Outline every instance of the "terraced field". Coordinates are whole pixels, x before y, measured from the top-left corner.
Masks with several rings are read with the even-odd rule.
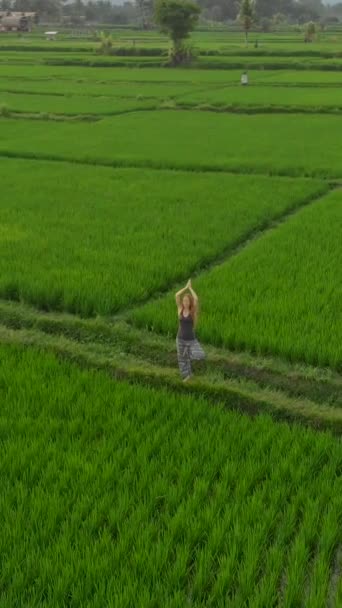
[[[270,231],[225,263],[219,265],[209,273],[204,273],[194,285],[203,295],[203,313],[204,321],[198,332],[205,341],[229,348],[241,350],[245,348],[258,353],[276,353],[287,357],[291,360],[302,360],[314,365],[331,366],[342,371],[342,311],[340,305],[342,294],[342,253],[341,240],[342,218],[342,191],[338,190],[312,204],[275,229]],[[147,324],[160,331],[174,331],[174,322],[172,315],[174,304],[172,293],[164,302],[157,301],[133,313],[133,319],[143,324]]]
[[[240,173],[262,173],[271,175],[310,176],[320,176],[333,179],[342,177],[341,161],[342,157],[340,142],[342,135],[340,116],[302,115],[263,114],[251,116],[194,111],[159,110],[154,112],[129,112],[125,115],[86,124],[82,121],[68,122],[22,120],[19,131],[16,119],[3,119],[0,137],[0,155],[44,159],[55,159],[84,162],[92,165],[127,166],[153,168],[228,171]],[[273,153],[276,144],[278,154]]]
[[[341,115],[339,34],[326,33],[309,50],[295,33],[265,36],[258,49],[244,49],[240,33],[196,33],[193,38],[201,51],[194,69],[157,68],[166,58],[148,49],[168,48],[164,36],[126,31],[115,32],[115,50],[140,48],[145,56],[99,56],[88,38],[72,41],[65,37],[49,46],[36,35],[21,40],[8,37],[0,49],[0,479],[0,607],[166,607],[339,608],[342,604],[342,315],[342,192]],[[179,378],[174,341],[177,325],[173,294],[191,275],[201,302],[198,334],[206,349],[207,361],[197,364],[192,382],[184,385]],[[252,64],[249,88],[239,88],[241,68]]]
[[[101,167],[90,169],[80,165],[74,167],[70,164],[0,159],[3,198],[0,255],[0,293],[2,297],[29,302],[41,308],[69,311],[88,315],[96,313],[109,314],[150,296],[204,265],[238,244],[279,217],[325,192],[327,187],[322,181],[314,180],[275,178],[271,180],[261,176],[234,176],[222,174],[199,173],[194,183],[186,172],[131,170],[116,170]],[[216,237],[208,240],[208,230]],[[55,185],[48,195],[50,184]],[[18,174],[21,178],[13,185]]]

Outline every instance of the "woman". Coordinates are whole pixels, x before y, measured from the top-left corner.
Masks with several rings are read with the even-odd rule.
[[[198,298],[191,285],[191,280],[189,280],[186,287],[177,292],[175,297],[178,312],[179,324],[177,339],[177,351],[179,367],[183,381],[188,381],[192,376],[191,360],[201,360],[205,358],[205,354],[202,348],[196,338],[194,328],[196,324],[198,316]]]

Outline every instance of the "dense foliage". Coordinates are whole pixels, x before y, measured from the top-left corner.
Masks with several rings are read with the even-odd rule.
[[[199,331],[202,338],[209,342],[221,345],[227,348],[241,350],[246,348],[254,352],[275,353],[293,360],[302,360],[315,365],[330,366],[342,370],[341,342],[342,338],[342,317],[340,303],[342,296],[342,251],[340,244],[342,217],[342,194],[338,191],[304,209],[277,229],[266,234],[239,254],[200,278],[195,285],[203,296],[202,321]],[[175,324],[172,320],[173,293],[162,303],[150,304],[144,309],[133,313],[137,321],[148,323],[156,329],[173,332]]]
[[[42,18],[58,19],[63,15],[76,21],[83,16],[87,22],[114,23],[135,23],[143,28],[150,28],[152,23],[153,4],[151,0],[138,0],[127,2],[122,6],[117,6],[109,0],[74,0],[70,3],[66,0],[0,0],[0,10],[10,9],[21,11],[38,11]],[[271,0],[256,0],[256,13],[259,19],[270,19],[278,15],[290,21],[304,23],[310,20],[315,20],[325,16],[326,18],[341,14],[339,9],[341,5],[328,7],[320,0]],[[204,10],[207,17],[216,21],[235,21],[239,11],[239,3],[235,0],[200,0],[199,4]]]
[[[76,35],[63,31],[56,42],[43,40],[41,29],[23,37],[9,34],[1,37],[0,84],[0,506],[0,606],[6,608],[164,608],[289,607],[321,608],[342,606],[341,549],[341,438],[316,430],[326,425],[337,435],[341,430],[341,312],[342,134],[341,63],[338,32],[320,32],[311,45],[304,44],[304,32],[261,35],[258,48],[244,48],[240,27],[233,31],[193,32],[191,39],[201,50],[196,69],[168,69],[145,67],[156,52],[159,66],[166,58],[167,38],[156,31],[113,30],[110,35],[124,67],[113,69],[117,57],[99,55],[94,35]],[[174,338],[178,324],[173,292],[192,275],[200,296],[199,336],[206,341],[207,359],[185,386],[178,375]],[[292,424],[276,424],[265,413],[314,425],[316,433]],[[238,85],[246,64],[251,66],[249,87]],[[252,418],[233,412],[229,408],[255,414]],[[142,51],[147,57],[129,56]]]
[[[186,51],[184,48],[184,41],[194,29],[198,21],[200,10],[197,4],[189,0],[157,0],[155,7],[155,20],[162,32],[168,34],[172,42],[173,46],[172,63],[177,64],[182,63],[186,58]]]
[[[84,314],[109,313],[143,299],[168,285],[204,261],[212,259],[226,248],[237,244],[252,232],[290,208],[297,206],[303,198],[313,195],[323,187],[320,182],[308,183],[302,180],[284,180],[253,176],[239,176],[198,174],[195,185],[186,173],[159,172],[139,170],[113,170],[102,168],[73,167],[69,164],[56,164],[2,160],[2,226],[0,230],[0,294],[7,298],[24,300],[46,309],[63,309]],[[215,235],[215,239],[208,239],[208,230]],[[20,173],[20,182],[14,179]],[[274,188],[278,190],[274,201]]]
[[[333,178],[342,176],[342,169],[340,160],[342,127],[339,115],[303,114],[299,119],[297,114],[285,115],[275,112],[271,116],[263,111],[260,115],[219,114],[214,112],[163,110],[152,112],[129,112],[119,118],[106,118],[98,122],[65,122],[21,120],[19,132],[17,120],[4,120],[1,125],[0,151],[20,156],[25,155],[38,158],[55,158],[105,164],[115,166],[142,166],[154,168],[182,168],[196,170],[232,170],[244,173],[264,172],[269,174],[306,175],[316,175]],[[282,143],[277,146],[277,155],[273,154],[275,141]],[[206,111],[206,104],[199,106]],[[41,102],[44,109],[44,99],[42,95]]]
[[[31,606],[55,608],[65,605],[99,608],[106,606],[125,608],[141,607],[183,608],[190,599],[193,608],[238,606],[251,602],[254,608],[278,605],[316,607],[341,605],[342,583],[335,578],[335,554],[341,540],[341,443],[329,435],[273,423],[268,417],[251,418],[225,411],[219,404],[213,408],[204,400],[114,382],[102,374],[82,371],[49,355],[0,346],[0,395],[1,399],[0,486],[0,602],[5,606]]]

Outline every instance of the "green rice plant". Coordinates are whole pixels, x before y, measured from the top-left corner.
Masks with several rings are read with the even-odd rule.
[[[100,55],[90,49],[82,49],[73,48],[60,52],[52,47],[45,49],[33,50],[4,49],[1,54],[1,63],[30,64],[40,63],[52,66],[74,66],[108,68],[132,66],[137,67],[165,67],[165,58],[162,47],[157,54],[151,46],[150,54],[142,48],[140,54],[137,49],[132,55],[123,56],[122,52],[118,51],[118,55]],[[263,69],[282,70],[286,69],[305,70],[340,71],[342,63],[342,57],[328,56],[322,54],[314,56],[297,54],[277,54],[261,55],[257,53],[248,56],[239,47],[232,53],[212,51],[204,52],[199,49],[199,54],[195,66],[203,69]]]
[[[199,278],[196,282],[196,287],[201,295],[202,320],[198,330],[202,340],[232,349],[247,349],[253,352],[277,354],[292,361],[303,361],[316,365],[325,366],[329,365],[340,370],[342,365],[341,345],[342,337],[341,301],[342,269],[341,247],[342,195],[339,189],[324,198],[303,209],[277,228],[268,232],[238,254]],[[159,331],[174,332],[177,321],[174,314],[173,294],[170,294],[165,300],[147,304],[144,308],[132,312],[132,316],[137,323],[150,326]]]
[[[159,290],[166,290],[169,285],[239,244],[280,216],[326,190],[326,185],[317,180],[271,179],[259,176],[234,176],[221,174],[199,173],[191,180],[186,172],[161,172],[125,169],[121,170],[56,163],[0,159],[2,178],[0,245],[0,293],[2,297],[30,302],[44,309],[62,309],[87,315],[97,313],[108,314],[146,299]]]
[[[260,105],[266,108],[269,106],[281,106],[310,107],[319,108],[326,107],[342,109],[342,93],[340,87],[333,88],[289,87],[258,85],[257,82],[247,87],[236,87],[228,86],[223,88],[203,91],[194,91],[178,98],[179,103],[184,102],[189,105],[194,105],[200,102],[207,102],[217,106],[224,105],[228,106],[233,104],[244,107],[247,106]]]
[[[3,107],[9,107],[9,112],[30,113],[39,113],[43,111],[53,114],[59,114],[67,116],[76,116],[84,114],[107,114],[107,115],[134,110],[154,108],[155,102],[143,100],[124,100],[112,97],[108,97],[64,96],[40,95],[8,93],[0,92],[0,102],[3,102]]]
[[[202,90],[203,83],[181,82],[150,82],[143,80],[123,82],[114,79],[99,81],[90,79],[78,80],[69,78],[43,79],[30,79],[11,76],[12,78],[0,77],[0,95],[11,94],[21,94],[27,101],[27,94],[41,96],[41,103],[44,104],[45,97],[56,96],[64,98],[66,105],[70,98],[75,103],[76,99],[81,106],[89,98],[95,98],[94,103],[97,98],[115,99],[133,100],[137,98],[141,101],[145,99],[163,99],[172,96],[179,96],[197,89]],[[217,82],[212,85],[217,87]]]
[[[210,71],[197,69],[176,70],[153,68],[118,68],[111,70],[104,68],[96,68],[96,70],[80,66],[70,66],[67,70],[61,66],[48,66],[35,63],[29,66],[20,64],[10,65],[0,62],[0,78],[5,79],[9,83],[19,79],[26,82],[37,80],[45,83],[48,89],[55,86],[64,81],[82,84],[84,82],[103,85],[113,83],[144,83],[151,84],[172,83],[176,85],[185,83],[196,84],[225,84],[229,82],[239,81],[240,71],[234,70],[224,73],[219,70]],[[256,71],[251,73],[252,77],[261,74],[266,77],[270,75],[275,75],[279,72]]]
[[[19,130],[16,120],[1,120],[0,154],[29,155],[38,158],[56,158],[108,164],[168,168],[184,168],[196,170],[230,170],[246,173],[286,174],[296,176],[311,176],[342,177],[340,158],[340,143],[342,135],[342,124],[339,116],[301,115],[223,115],[207,112],[162,110],[162,111],[131,113],[124,116],[108,118],[94,124],[38,123],[28,120],[21,121]]]
[[[11,112],[7,105],[3,103],[1,103],[0,106],[0,116],[5,118],[10,116]]]
[[[318,433],[295,426],[274,423],[267,415],[253,419],[227,411],[219,404],[214,408],[204,400],[112,381],[103,373],[87,371],[37,351],[0,346],[0,391],[1,395],[0,442],[0,513],[2,525],[0,539],[0,603],[6,606],[47,606],[54,608],[67,604],[100,608],[107,605],[134,606],[138,599],[140,607],[161,606],[181,608],[191,601],[192,606],[242,606],[247,597],[250,605],[260,608],[280,602],[288,606],[304,599],[310,607],[327,604],[341,540],[340,515],[341,511],[340,440],[327,433]]]
[[[296,85],[319,85],[325,87],[331,85],[341,86],[341,73],[337,72],[317,71],[314,70],[298,71],[283,70],[285,71],[267,72],[264,73],[265,79],[272,84],[274,83]]]

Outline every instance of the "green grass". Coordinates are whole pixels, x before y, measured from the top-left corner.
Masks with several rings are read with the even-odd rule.
[[[301,363],[294,364],[278,357],[257,357],[246,352],[236,353],[206,345],[206,363],[196,366],[195,375],[191,383],[184,384],[179,375],[174,338],[139,329],[118,318],[111,320],[101,317],[86,319],[67,313],[39,311],[21,303],[9,302],[0,300],[0,341],[4,344],[38,347],[41,351],[52,353],[92,369],[104,370],[119,381],[124,379],[156,388],[167,388],[177,393],[204,397],[215,405],[220,401],[228,409],[250,414],[271,414],[273,419],[299,422],[316,429],[329,429],[338,437],[342,432],[342,376],[332,369],[312,367]]]
[[[270,86],[270,84],[260,84],[260,77],[251,75],[251,87],[239,87],[239,79],[237,74],[235,86],[214,83],[192,82],[185,83],[173,82],[160,83],[140,81],[131,82],[109,81],[96,82],[80,80],[45,80],[5,79],[0,79],[0,106],[5,106],[10,110],[16,112],[30,112],[35,113],[44,112],[69,115],[94,114],[111,114],[122,111],[138,110],[160,105],[163,101],[175,99],[182,106],[196,106],[200,104],[209,104],[215,107],[254,107],[259,106],[266,111],[270,108],[312,108],[316,111],[327,109],[342,109],[342,95],[339,87],[330,87]]]
[[[143,55],[135,53],[131,55],[123,54],[102,55],[90,49],[60,52],[41,48],[36,51],[31,50],[5,49],[1,51],[0,62],[6,64],[31,66],[37,63],[42,65],[61,66],[106,67],[110,68],[121,67],[164,67],[167,63],[167,46],[158,49],[158,53],[145,51]],[[241,52],[227,54],[224,49],[219,49],[216,54],[200,52],[193,64],[196,68],[203,69],[259,69],[282,70],[286,69],[305,70],[340,71],[342,64],[342,57],[318,55],[314,56],[298,54],[293,56],[284,54],[280,57],[278,53],[270,54],[248,54]]]
[[[97,97],[88,97],[84,95],[63,96],[22,94],[0,92],[0,107],[6,107],[10,112],[29,113],[43,113],[58,114],[68,116],[88,115],[92,114],[107,115],[119,113],[128,111],[153,108],[156,103],[152,100],[149,101],[145,99],[136,97],[135,99],[122,99],[109,96]]]
[[[342,193],[339,189],[302,210],[278,228],[269,232],[234,257],[198,279],[195,284],[203,302],[199,335],[205,341],[232,349],[245,349],[260,353],[274,353],[294,361],[301,360],[308,363],[323,366],[327,364],[342,371],[342,323],[341,308],[342,262],[341,251]],[[147,304],[145,308],[133,312],[132,317],[140,324],[147,324],[160,331],[175,331],[176,322],[172,294],[164,301]]]
[[[44,89],[50,91],[65,91],[63,81],[68,82],[68,91],[77,93],[87,83],[86,92],[90,86],[101,92],[104,84],[133,83],[145,83],[151,86],[158,83],[169,83],[176,87],[187,82],[192,86],[205,84],[222,85],[229,83],[240,83],[241,69],[221,71],[223,70],[202,70],[191,68],[183,69],[137,68],[116,68],[112,71],[105,68],[92,69],[80,66],[76,67],[47,66],[36,64],[28,66],[0,63],[0,72],[1,86],[14,86],[15,81],[22,81],[25,86],[38,87],[34,80],[44,81]],[[281,70],[266,70],[249,70],[251,82],[259,84],[268,83],[273,86],[275,83],[296,84],[340,85],[342,81],[341,74],[336,72]],[[39,86],[37,90],[43,90]]]
[[[275,87],[258,85],[255,81],[251,80],[251,86],[246,87],[236,86],[235,87],[229,86],[223,88],[203,91],[194,91],[186,93],[177,100],[181,103],[184,102],[191,105],[198,103],[209,103],[215,105],[222,106],[237,105],[235,106],[261,105],[266,107],[273,106],[283,106],[308,107],[320,108],[321,107],[342,108],[342,88],[338,87],[334,88],[292,87],[283,87],[279,86]]]
[[[166,55],[154,57],[155,56],[125,56],[127,57],[101,55],[94,52],[68,52],[64,53],[58,52],[44,52],[40,51],[36,52],[22,51],[12,50],[14,51],[2,51],[0,55],[0,63],[16,66],[19,65],[25,65],[28,69],[32,66],[39,64],[49,66],[56,66],[65,67],[69,66],[98,67],[103,67],[114,68],[118,66],[127,67],[137,67],[142,66],[161,67],[167,59]]]
[[[41,102],[43,105],[45,96],[53,95],[66,97],[67,99],[72,96],[99,97],[121,98],[125,100],[136,99],[141,97],[146,98],[165,98],[178,96],[199,89],[201,92],[205,85],[200,83],[198,85],[191,82],[167,82],[130,81],[102,80],[94,81],[90,79],[75,78],[74,80],[58,78],[54,79],[26,79],[12,76],[11,78],[4,77],[0,78],[0,96],[6,93],[32,93],[42,96]],[[217,86],[215,82],[213,86]]]
[[[325,434],[273,423],[268,417],[251,418],[226,412],[219,406],[212,408],[202,399],[175,396],[170,393],[110,381],[104,374],[81,371],[72,365],[57,362],[53,356],[1,346],[0,367],[1,416],[0,421],[0,509],[2,524],[0,543],[0,601],[2,606],[47,606],[55,608],[65,605],[99,608],[105,606],[136,607],[159,606],[183,608],[190,599],[194,607],[241,605],[248,599],[255,608],[265,608],[280,600],[285,605],[304,604],[309,608],[317,607],[317,598],[338,604],[342,589],[334,582],[335,554],[341,539],[341,477],[337,476],[341,463],[340,441]]]
[[[341,563],[342,559],[341,438],[275,422],[266,414],[341,432],[341,247],[342,193],[337,190],[318,202],[312,201],[332,187],[330,183],[304,177],[342,178],[340,116],[306,115],[232,115],[198,111],[145,111],[90,122],[44,121],[44,114],[106,114],[155,106],[167,99],[202,105],[202,110],[234,105],[272,112],[272,106],[313,110],[340,107],[341,32],[324,32],[313,45],[304,45],[302,32],[258,34],[259,48],[245,48],[241,31],[195,32],[191,39],[201,52],[196,69],[161,69],[165,56],[105,57],[92,53],[96,44],[86,35],[73,39],[64,31],[54,44],[43,40],[42,31],[23,38],[7,35],[0,40],[0,112],[39,113],[41,120],[0,118],[0,298],[0,378],[0,608],[178,608],[275,607],[336,608],[342,604]],[[173,295],[144,304],[194,273],[201,300],[199,335],[207,344],[207,360],[190,385],[183,385],[178,376],[173,338],[177,323]],[[116,29],[113,33],[116,48],[165,49],[169,42],[159,33]],[[249,65],[251,88],[238,87],[242,69]],[[235,410],[264,414],[250,419]],[[120,312],[115,320],[99,316]],[[165,334],[147,332],[147,326]]]
[[[34,80],[44,80],[48,87],[54,87],[59,86],[60,81],[67,81],[84,82],[96,84],[121,83],[146,83],[150,84],[171,83],[175,85],[187,83],[194,84],[225,84],[229,82],[239,82],[242,70],[230,70],[223,72],[219,70],[203,70],[191,68],[182,69],[138,68],[131,67],[130,69],[123,67],[110,70],[103,68],[92,69],[88,67],[76,66],[49,66],[36,64],[30,65],[6,65],[6,63],[0,63],[0,78],[5,79],[9,83],[14,80],[21,79],[26,82]],[[278,71],[255,71],[250,72],[252,77],[267,78],[277,75]],[[336,74],[328,75],[337,78]]]
[[[278,71],[269,73],[265,72],[268,81],[272,84],[275,82],[285,84],[307,84],[324,86],[329,85],[342,85],[342,76],[340,72],[305,71],[288,71],[286,70],[282,71]],[[259,78],[263,78],[262,74]]]
[[[108,313],[148,297],[158,289],[167,289],[168,285],[242,241],[252,232],[262,228],[275,218],[327,189],[320,181],[277,179],[271,180],[258,176],[245,177],[199,173],[193,181],[187,173],[160,172],[124,169],[90,168],[68,164],[1,159],[2,221],[0,229],[0,294],[7,298],[22,299],[43,308],[63,309],[84,314]]]
[[[37,157],[75,159],[92,162],[176,168],[213,168],[249,172],[281,173],[295,175],[318,175],[326,177],[342,177],[341,154],[342,123],[339,116],[266,115],[254,116],[221,115],[191,111],[165,111],[152,112],[142,112],[91,124],[54,124],[42,121],[38,124],[30,120],[20,122],[20,130],[16,120],[1,120],[0,143],[0,153],[7,152],[18,156],[22,154]]]
[[[10,336],[58,351],[80,362],[147,383],[169,385],[169,392],[109,381],[105,375],[82,370],[42,353],[0,346],[0,521],[0,606],[92,606],[184,608],[187,604],[200,608],[250,605],[256,608],[278,605],[314,608],[342,603],[342,588],[338,578],[342,502],[340,442],[330,436],[274,423],[266,416],[251,420],[198,398],[181,396],[171,341],[120,325],[111,326],[104,320],[40,314],[17,320],[14,304],[11,319],[22,328]],[[240,117],[164,111],[101,121],[94,125],[4,120],[0,121],[0,149],[4,153],[65,158],[93,163],[140,165],[146,169],[116,169],[23,160],[1,160],[0,295],[46,309],[67,310],[85,315],[108,314],[148,298],[228,252],[259,229],[327,189],[322,182],[219,174],[152,171],[148,167],[231,169],[235,171],[341,176],[339,117]],[[340,194],[305,210],[196,282],[202,299],[201,338],[233,348],[248,349],[339,368],[341,335],[339,234]],[[0,68],[0,103],[17,112],[96,114],[141,108],[148,99],[180,98],[189,103],[324,106],[339,106],[338,73],[255,70],[249,74],[253,85],[248,91],[226,85],[238,83],[241,70],[205,70],[117,69],[35,65],[37,61],[116,62],[118,58],[89,57],[89,41],[70,41],[70,51],[3,53]],[[236,362],[233,354],[209,350],[207,369],[188,390],[209,395],[211,402],[220,394],[229,406],[273,412],[339,428],[338,382],[306,382],[306,367],[278,376],[261,362],[258,370]],[[195,34],[201,49],[217,49],[226,56],[200,59],[210,65],[273,65],[339,65],[332,59],[285,56],[288,42],[268,39],[257,57],[245,56],[240,36]],[[139,323],[174,333],[175,326],[174,301],[134,312]],[[166,44],[155,36],[141,34],[140,46]],[[153,63],[153,58],[121,58],[128,65]],[[129,31],[116,39],[117,46],[131,45]],[[293,87],[313,83],[333,86]],[[12,325],[2,310],[2,324]],[[294,36],[297,53],[302,49]]]

